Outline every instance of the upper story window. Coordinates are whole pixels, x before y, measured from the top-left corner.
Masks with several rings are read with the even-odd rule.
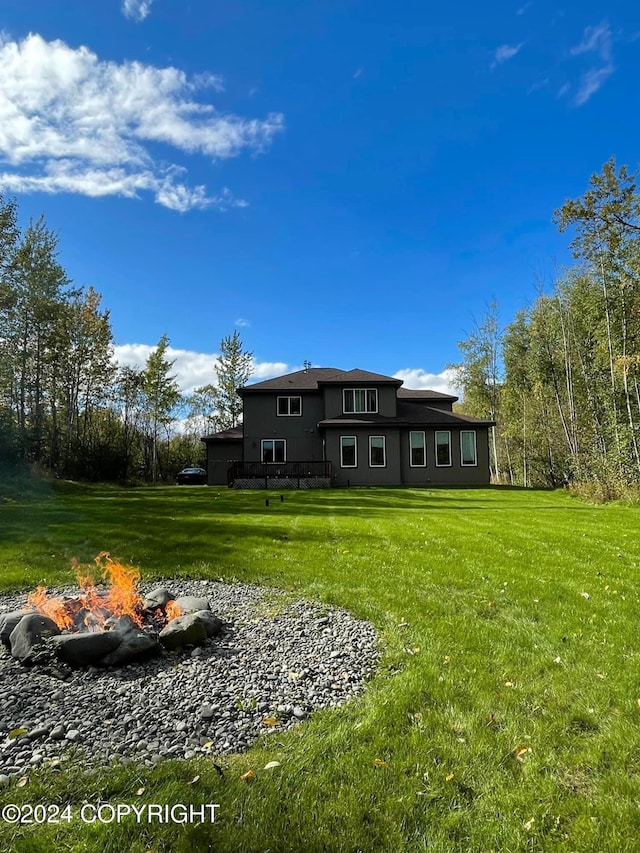
[[[302,400],[301,396],[278,396],[277,401],[277,412],[278,416],[301,416],[302,412]]]
[[[366,388],[362,389],[343,389],[343,411],[345,414],[352,413],[378,413],[378,390],[374,388]]]

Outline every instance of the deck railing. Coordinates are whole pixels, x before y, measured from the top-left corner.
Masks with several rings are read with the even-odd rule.
[[[229,487],[238,479],[264,479],[267,486],[269,480],[299,480],[332,477],[332,463],[328,461],[311,460],[310,461],[270,462],[235,462],[230,465],[227,474]]]

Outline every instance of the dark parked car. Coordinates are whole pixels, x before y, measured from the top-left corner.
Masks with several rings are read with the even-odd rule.
[[[205,469],[197,467],[192,467],[190,468],[185,468],[176,475],[177,485],[207,485],[207,473]]]

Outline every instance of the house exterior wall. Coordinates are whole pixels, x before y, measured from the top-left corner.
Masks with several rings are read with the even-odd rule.
[[[327,429],[326,448],[327,457],[333,464],[335,486],[376,485],[413,485],[417,486],[430,484],[471,485],[487,485],[489,481],[489,458],[488,431],[486,427],[476,428],[477,465],[462,466],[460,451],[460,429],[456,427],[449,430],[451,434],[451,466],[436,466],[435,436],[437,429],[425,429],[426,449],[426,467],[411,467],[410,462],[409,428],[402,428],[352,427],[345,425],[344,427]],[[369,439],[370,435],[384,435],[386,439],[386,467],[371,467],[369,463]],[[357,467],[341,468],[340,436],[357,436]]]
[[[261,440],[266,439],[286,439],[286,459],[290,461],[323,460],[323,438],[317,427],[318,422],[324,417],[322,395],[318,392],[293,392],[289,393],[250,394],[245,392],[243,409],[244,435],[244,462],[261,462]],[[277,414],[277,398],[282,396],[300,396],[302,400],[302,414],[298,416],[285,416]]]
[[[241,461],[242,457],[242,442],[238,440],[217,440],[206,442],[207,454],[207,481],[208,485],[227,485],[227,471],[232,461]]]
[[[346,388],[377,388],[378,392],[378,413],[386,417],[396,417],[396,386],[380,386],[373,384],[369,385],[347,384],[344,385],[329,385],[323,386],[324,404],[324,413],[317,419],[338,417],[343,414],[343,390]]]
[[[426,467],[411,467],[410,460],[409,429],[403,431],[401,442],[401,470],[402,482],[408,485],[442,484],[457,485],[488,485],[490,480],[488,431],[487,427],[478,427],[470,424],[468,429],[476,431],[477,466],[465,466],[461,465],[460,428],[445,428],[451,432],[451,466],[437,466],[435,436],[436,428],[425,429],[426,447]]]
[[[360,485],[401,485],[400,472],[400,431],[397,427],[365,428],[355,428],[345,425],[345,427],[326,429],[326,458],[333,463],[334,482],[335,486]],[[349,436],[354,435],[357,439],[357,467],[341,468],[340,436]],[[369,439],[370,435],[385,436],[386,458],[386,467],[371,467],[369,463]]]

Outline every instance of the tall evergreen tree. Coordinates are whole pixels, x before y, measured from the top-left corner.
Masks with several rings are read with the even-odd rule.
[[[176,408],[181,398],[177,381],[171,370],[174,362],[167,359],[166,355],[169,344],[169,337],[164,333],[156,347],[148,357],[144,371],[142,389],[147,441],[146,450],[146,466],[151,475],[152,482],[156,482],[162,470],[160,455],[160,437],[163,433],[168,447],[170,438],[170,424],[174,420]]]
[[[202,410],[202,404],[213,404],[214,410],[211,415],[216,427],[220,430],[238,426],[241,421],[242,409],[242,401],[236,390],[245,385],[253,372],[253,353],[244,350],[239,333],[236,329],[232,335],[224,337],[220,344],[220,355],[215,368],[216,382],[196,389],[195,399],[192,404],[195,411]]]

